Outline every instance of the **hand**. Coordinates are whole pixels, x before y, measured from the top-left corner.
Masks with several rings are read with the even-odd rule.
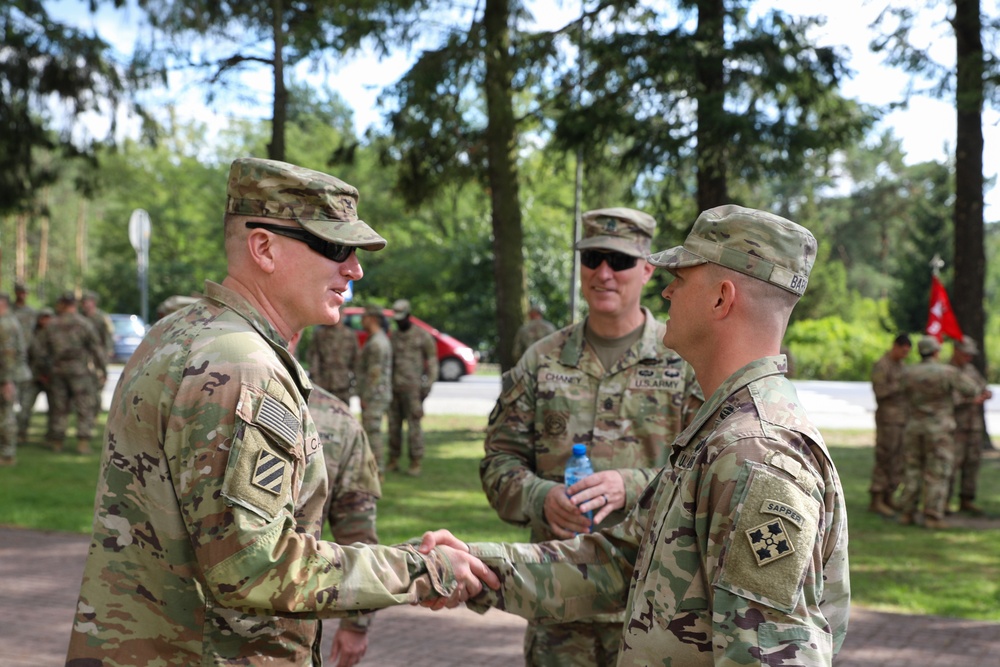
[[[468,545],[458,539],[449,531],[442,529],[425,533],[418,548],[419,553],[428,554],[436,547],[448,558],[458,585],[452,595],[421,601],[421,605],[436,611],[445,608],[454,608],[480,593],[483,583],[495,591],[500,585],[499,579],[493,571],[480,560],[469,553]]]
[[[366,633],[350,630],[343,628],[338,628],[332,643],[329,661],[337,667],[351,667],[359,662],[365,654],[368,646],[368,637]]]
[[[16,390],[14,381],[3,382],[2,389],[2,396],[5,402],[9,403],[13,403],[15,399],[16,395]]]
[[[420,400],[422,401],[426,399],[429,395],[432,389],[428,386],[421,386],[420,391]]]
[[[568,489],[570,496],[569,500],[578,507],[581,512],[594,511],[594,525],[600,524],[613,510],[624,508],[626,500],[624,480],[621,474],[615,470],[608,470],[595,473],[584,478]]]
[[[565,485],[560,484],[550,489],[545,498],[543,508],[546,523],[555,536],[562,539],[568,539],[573,537],[577,534],[590,532],[592,524],[590,520],[579,507],[575,505],[567,495]]]

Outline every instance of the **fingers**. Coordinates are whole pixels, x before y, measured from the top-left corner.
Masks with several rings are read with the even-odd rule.
[[[571,496],[569,500],[576,505],[581,512],[594,512],[594,524],[598,524],[602,521],[612,512],[625,506],[626,497],[624,481],[620,473],[614,470],[609,470],[596,473],[585,478],[570,488]]]
[[[438,530],[425,532],[417,549],[422,554],[428,554],[437,546],[446,546],[466,552],[469,551],[468,546],[456,537],[446,529],[438,529]]]

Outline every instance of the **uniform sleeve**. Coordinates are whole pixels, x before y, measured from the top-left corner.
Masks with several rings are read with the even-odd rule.
[[[424,339],[424,353],[426,369],[427,383],[426,387],[430,387],[439,378],[439,364],[437,356],[437,349],[436,342],[430,334],[425,332]]]
[[[168,456],[173,490],[197,563],[212,597],[222,606],[266,613],[309,613],[324,617],[417,601],[429,596],[447,595],[456,585],[448,560],[440,554],[421,555],[411,547],[343,546],[320,540],[305,531],[299,532],[295,518],[296,496],[304,465],[305,437],[315,438],[315,429],[301,423],[303,416],[285,385],[260,369],[268,362],[259,351],[238,351],[242,364],[190,363],[168,413],[163,446]]]
[[[535,402],[533,377],[521,361],[503,376],[503,390],[490,417],[484,445],[485,455],[480,464],[480,478],[487,498],[502,520],[520,526],[531,524],[545,525],[544,500],[550,489],[558,484],[540,477],[535,473],[536,465],[534,450],[535,440],[534,414]]]
[[[873,368],[871,379],[873,391],[877,400],[884,400],[900,393],[901,389],[901,384],[898,378],[891,377],[886,364],[880,359]]]

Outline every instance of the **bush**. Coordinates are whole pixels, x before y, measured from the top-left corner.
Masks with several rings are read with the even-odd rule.
[[[784,342],[792,355],[796,379],[855,381],[869,381],[872,366],[890,346],[892,338],[878,327],[873,327],[870,323],[846,322],[841,317],[826,317],[820,319],[799,321],[789,327]]]

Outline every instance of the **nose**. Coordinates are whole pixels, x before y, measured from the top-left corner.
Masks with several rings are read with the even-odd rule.
[[[606,259],[602,259],[601,263],[594,271],[598,278],[602,280],[607,280],[613,277],[615,272],[611,269]]]
[[[661,293],[661,297],[668,301],[670,300],[670,296],[673,290],[673,282],[669,283]]]
[[[361,266],[357,251],[354,251],[340,266],[340,273],[351,280],[360,280],[363,276],[363,270]]]

